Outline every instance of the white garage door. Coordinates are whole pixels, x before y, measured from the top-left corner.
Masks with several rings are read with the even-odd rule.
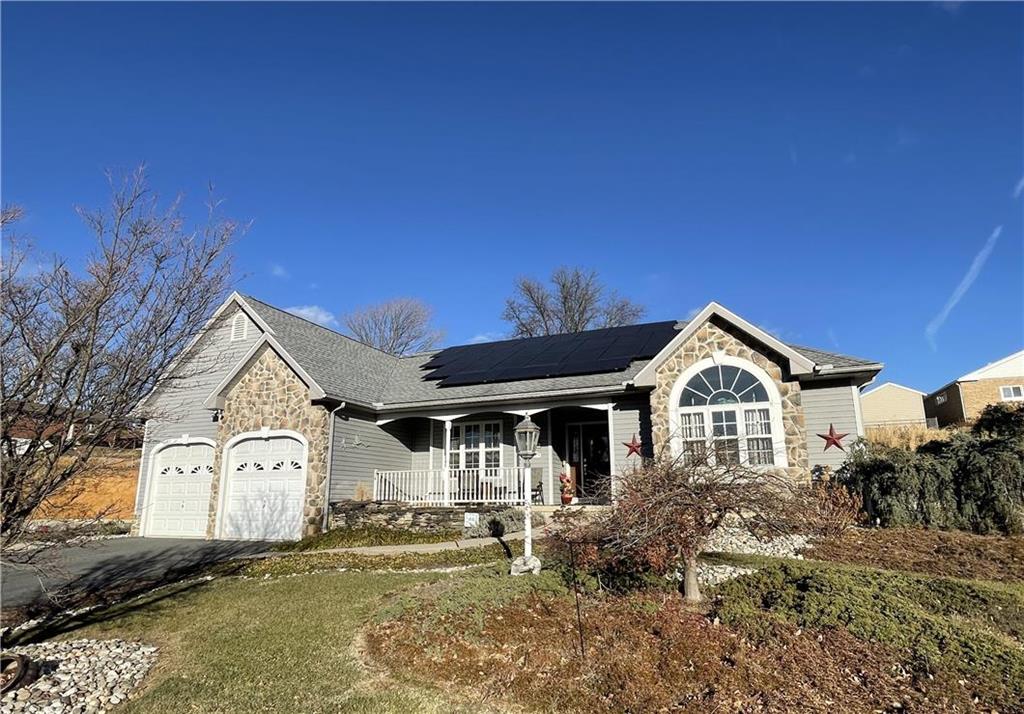
[[[225,509],[222,519],[222,537],[236,539],[292,540],[300,538],[305,487],[305,457],[302,443],[291,437],[278,437],[246,439],[231,447],[228,463]]]
[[[202,443],[170,445],[156,453],[150,488],[148,526],[144,535],[156,537],[205,537],[207,531],[214,450],[212,446]]]

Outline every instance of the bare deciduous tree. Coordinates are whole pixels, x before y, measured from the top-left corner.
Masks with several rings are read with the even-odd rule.
[[[444,333],[432,326],[432,309],[420,300],[412,298],[397,298],[379,304],[355,310],[342,318],[343,323],[355,339],[394,355],[403,355],[432,349],[439,343]]]
[[[13,234],[12,222],[21,210],[5,208],[0,323],[0,379],[2,383],[0,454],[3,460],[0,523],[0,546],[5,551],[23,538],[29,518],[73,480],[89,473],[89,460],[96,448],[109,444],[130,423],[152,416],[140,402],[153,391],[172,388],[176,381],[189,378],[186,370],[171,366],[225,296],[231,277],[230,245],[240,226],[219,216],[218,203],[210,201],[208,218],[199,229],[187,228],[178,199],[165,208],[148,189],[144,168],[120,178],[110,177],[112,197],[107,209],[78,211],[97,244],[80,270],[58,256],[45,264],[36,258],[28,242]]]
[[[754,468],[723,457],[715,458],[713,444],[709,448],[688,452],[685,457],[657,459],[619,478],[612,508],[598,517],[565,524],[552,536],[568,543],[587,544],[591,547],[590,557],[600,568],[600,563],[614,561],[614,568],[648,570],[660,575],[673,575],[682,569],[684,598],[694,602],[702,600],[697,575],[698,557],[717,528],[729,522],[759,534],[785,531],[786,509],[792,494],[791,482],[779,473]]]
[[[579,332],[584,330],[633,324],[645,314],[645,308],[617,295],[602,285],[595,271],[561,267],[552,274],[549,287],[532,278],[520,277],[515,283],[513,296],[507,299],[502,318],[512,325],[512,334],[517,337],[526,337]]]

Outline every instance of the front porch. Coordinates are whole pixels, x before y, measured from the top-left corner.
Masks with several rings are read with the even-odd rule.
[[[561,504],[560,474],[568,475],[571,504],[610,504],[614,476],[637,464],[640,456],[627,454],[619,442],[631,442],[635,436],[645,443],[649,443],[649,409],[645,398],[627,401],[566,404],[446,415],[412,416],[377,421],[380,428],[387,429],[410,448],[409,468],[394,468],[399,464],[375,464],[373,469],[372,500],[427,506],[447,506],[473,504],[520,505],[528,498],[533,504],[553,506]],[[527,413],[540,428],[539,452],[532,461],[529,475],[517,455],[513,428]]]
[[[414,505],[445,506],[468,504],[523,504],[525,497],[526,469],[522,467],[504,467],[476,469],[437,469],[394,471],[374,470],[373,500],[383,502],[400,502]],[[529,497],[536,503],[541,495],[539,488],[533,488]]]

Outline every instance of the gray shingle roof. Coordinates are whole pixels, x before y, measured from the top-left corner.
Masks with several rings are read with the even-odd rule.
[[[379,400],[386,384],[400,361],[398,358],[249,296],[243,297],[273,331],[277,340],[287,351],[329,395],[370,405]]]
[[[816,365],[825,365],[830,364],[836,368],[859,367],[869,367],[879,365],[878,361],[868,360],[857,357],[824,351],[808,347],[788,344],[788,346],[804,355],[813,361]]]
[[[438,352],[430,352],[398,358],[249,296],[244,298],[273,331],[278,341],[330,396],[365,404],[382,404],[389,406],[458,402],[524,395],[536,395],[617,388],[635,376],[650,360],[637,360],[621,371],[441,387],[437,380],[423,379],[430,371],[423,368]],[[881,368],[877,362],[802,346],[788,345],[819,365],[829,364],[836,368]],[[681,321],[678,325],[680,329],[687,323]]]

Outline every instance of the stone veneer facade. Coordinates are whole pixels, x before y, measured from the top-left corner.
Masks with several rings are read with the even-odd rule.
[[[679,377],[689,366],[720,352],[752,362],[769,374],[777,387],[782,400],[782,418],[789,467],[786,471],[791,477],[802,480],[809,478],[808,458],[805,423],[799,382],[794,379],[787,381],[782,367],[753,346],[745,335],[726,326],[709,322],[704,324],[685,342],[656,368],[656,385],[650,397],[652,417],[652,437],[655,454],[667,451],[670,439],[670,397],[672,389]]]
[[[275,430],[291,430],[301,434],[308,440],[308,460],[306,466],[306,490],[303,514],[303,536],[321,532],[325,507],[324,498],[328,472],[327,463],[329,431],[327,408],[310,403],[309,388],[272,349],[267,347],[228,390],[217,432],[214,465],[214,478],[211,485],[211,504],[207,532],[208,537],[213,537],[222,476],[222,462],[225,444],[235,435],[248,432],[257,432],[264,428]]]

